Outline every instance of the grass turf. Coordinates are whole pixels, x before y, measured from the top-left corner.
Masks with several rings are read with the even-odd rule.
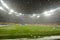
[[[60,27],[55,26],[57,27],[54,26],[50,26],[52,25],[48,26],[44,25],[45,26],[37,25],[7,25],[9,26],[0,27],[0,38],[35,38],[47,36],[56,35],[60,35]]]

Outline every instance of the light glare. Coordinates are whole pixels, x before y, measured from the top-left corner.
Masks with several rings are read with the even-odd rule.
[[[7,8],[8,10],[9,8],[6,4],[6,2],[5,4],[3,0],[0,0],[3,6]]]
[[[20,16],[25,14],[19,13],[17,13],[16,16]]]
[[[56,10],[51,10],[48,12],[54,12]]]
[[[10,12],[14,12],[15,11],[11,9]]]
[[[11,9],[8,14],[11,14],[15,11]]]
[[[19,15],[22,15],[22,13],[19,13]]]
[[[37,15],[35,14],[33,14],[33,17]]]
[[[47,11],[46,10],[43,14],[46,16],[50,16],[51,14],[51,12]]]
[[[49,13],[47,14],[44,15],[46,16],[50,16],[52,14]]]
[[[1,10],[4,10],[3,7],[0,7]]]
[[[41,17],[39,16],[38,14],[37,18]]]

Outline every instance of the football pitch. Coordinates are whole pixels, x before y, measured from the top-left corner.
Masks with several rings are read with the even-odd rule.
[[[3,38],[1,39],[10,38],[38,38],[46,36],[55,36],[53,35],[57,36],[55,35],[60,35],[60,27],[59,26],[49,25],[22,25],[16,24],[18,25],[13,24],[15,25],[2,26],[0,28],[0,39]]]

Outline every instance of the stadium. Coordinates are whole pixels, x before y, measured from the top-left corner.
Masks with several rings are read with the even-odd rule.
[[[44,1],[40,0],[0,0],[0,40],[60,40],[60,0],[42,0]]]

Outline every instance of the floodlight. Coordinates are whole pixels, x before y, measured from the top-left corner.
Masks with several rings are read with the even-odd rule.
[[[35,14],[33,14],[33,17],[37,15]]]
[[[48,11],[46,11],[42,14],[48,14]]]
[[[11,9],[8,14],[11,14],[15,11]]]
[[[41,17],[39,16],[38,14],[37,18]]]
[[[50,16],[51,15],[56,11],[60,9],[60,7],[56,8],[48,11],[45,11],[43,14],[46,16]]]
[[[22,15],[22,13],[17,14],[20,15]]]
[[[20,16],[25,14],[20,13],[16,13],[16,16]]]
[[[7,8],[8,10],[9,8],[6,4],[6,2],[5,4],[3,0],[0,0],[3,6]]]
[[[47,14],[44,15],[46,16],[50,16],[52,14],[49,13]]]
[[[31,18],[33,18],[37,15],[35,14],[30,15]]]
[[[14,12],[15,11],[11,9],[10,12]]]
[[[55,11],[60,9],[60,7],[58,7],[58,8],[50,10],[49,12],[55,12]]]
[[[54,12],[56,10],[51,10],[48,12]]]
[[[60,7],[59,7],[55,9],[60,9]]]
[[[3,7],[0,7],[1,10],[4,10]]]
[[[48,11],[45,11],[43,14],[46,16],[50,16],[52,14]]]

